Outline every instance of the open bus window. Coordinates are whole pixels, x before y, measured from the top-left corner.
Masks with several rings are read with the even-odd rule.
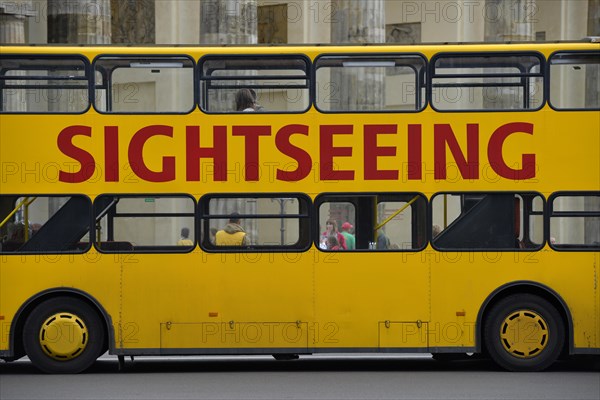
[[[432,216],[432,231],[431,240],[434,247],[440,250],[533,250],[540,249],[544,242],[544,201],[541,195],[533,193],[486,192],[488,193],[443,193],[435,195],[431,200]]]
[[[81,113],[88,109],[89,104],[88,62],[82,58],[63,56],[59,57],[35,56],[11,56],[0,55],[0,112],[7,113]]]
[[[101,56],[94,62],[95,82],[95,107],[99,112],[114,113],[187,113],[193,110],[195,106],[194,93],[194,61],[186,56]]]
[[[310,107],[309,84],[309,60],[304,56],[296,55],[276,56],[246,55],[237,56],[209,56],[202,58],[200,62],[201,108],[205,111],[211,113],[231,113],[253,111],[267,113],[282,112],[297,113],[306,111]],[[252,96],[253,104],[249,104],[245,101],[236,102],[236,97],[246,91]]]
[[[280,193],[276,195],[244,195],[240,194],[222,195],[206,195],[200,201],[200,215],[203,234],[202,247],[207,250],[230,251],[265,251],[269,250],[284,251],[301,251],[307,249],[310,245],[310,215],[309,211],[310,201],[306,195],[293,193]]]
[[[438,110],[498,110],[537,110],[543,106],[544,98],[544,79],[543,75],[544,67],[544,58],[538,54],[519,54],[512,53],[480,53],[440,54],[433,57],[431,64],[432,68],[431,83],[431,105]]]
[[[550,104],[554,109],[577,110],[600,110],[600,52],[589,53],[581,52],[576,53],[566,52],[559,52],[552,55],[549,60],[549,78],[550,86],[549,90],[550,94],[549,98]]]
[[[0,252],[5,254],[16,253],[76,253],[86,251],[90,246],[89,228],[91,224],[91,201],[86,196],[46,196],[24,195],[1,195],[0,200]]]
[[[319,227],[316,246],[323,250],[331,250],[326,244],[322,243],[322,236],[328,236],[327,229],[327,223],[333,221],[339,232],[343,233],[345,223],[351,225],[350,233],[355,237],[355,249],[347,250],[368,251],[413,251],[422,249],[426,246],[427,218],[427,201],[423,195],[416,193],[388,193],[372,194],[345,193],[341,194],[323,194],[318,196],[315,201],[318,211]]]
[[[142,195],[102,195],[94,200],[94,211],[96,219],[96,235],[95,244],[99,250],[107,252],[182,252],[189,251],[195,247],[196,240],[195,217],[195,202],[192,197],[185,195],[167,195],[146,194]]]
[[[552,196],[549,200],[550,237],[549,238],[550,246],[557,250],[589,250],[598,251],[600,248],[600,192],[590,192],[586,193],[559,193]]]
[[[425,94],[425,82],[426,62],[422,56],[409,54],[401,55],[380,55],[374,54],[369,56],[347,55],[326,55],[318,57],[315,62],[316,78],[315,85],[316,107],[322,112],[377,112],[394,111],[415,112],[421,110],[426,105]]]

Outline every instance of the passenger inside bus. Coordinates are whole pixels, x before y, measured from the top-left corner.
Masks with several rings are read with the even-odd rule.
[[[230,218],[229,221],[223,229],[216,232],[215,239],[215,244],[218,246],[243,246],[247,244],[247,235],[246,233],[240,224],[240,219],[238,213],[233,213]]]
[[[242,88],[236,94],[235,99],[236,107],[236,111],[247,112],[255,112],[263,108],[257,104],[257,96],[256,92],[252,89]]]

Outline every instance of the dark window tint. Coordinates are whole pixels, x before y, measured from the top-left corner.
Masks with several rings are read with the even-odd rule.
[[[432,231],[431,240],[434,247],[441,250],[466,250],[470,249],[483,250],[505,250],[538,249],[543,245],[543,239],[544,231],[543,226],[544,204],[542,196],[534,193],[442,193],[434,196],[431,201],[432,215]]]
[[[20,253],[41,252],[48,253],[81,252],[87,250],[90,244],[91,202],[86,196],[46,196],[24,195],[1,195],[0,200],[0,252],[5,253]]]

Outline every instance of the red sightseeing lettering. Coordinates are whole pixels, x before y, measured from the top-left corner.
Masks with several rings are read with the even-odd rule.
[[[320,176],[321,180],[354,180],[354,171],[350,170],[336,170],[334,167],[334,157],[348,157],[352,156],[352,147],[333,147],[333,135],[351,135],[353,132],[353,125],[322,125],[320,128]]]
[[[308,136],[309,132],[309,129],[307,125],[286,125],[277,132],[275,140],[276,146],[279,151],[289,157],[295,160],[297,164],[297,168],[292,171],[285,171],[277,168],[276,177],[277,179],[283,181],[299,181],[310,175],[312,160],[308,152],[290,143],[291,136],[296,134]]]
[[[67,156],[79,162],[81,168],[76,172],[71,172],[59,171],[59,181],[69,183],[80,183],[86,181],[94,174],[96,166],[94,158],[90,153],[74,145],[72,141],[75,136],[81,136],[92,137],[92,130],[90,126],[74,125],[63,129],[59,134],[57,140],[57,144],[60,151]]]
[[[143,153],[143,149],[146,142],[151,138],[157,136],[162,136],[173,137],[173,129],[171,126],[159,125],[152,125],[143,128],[137,131],[132,138],[129,146],[128,153],[129,162],[132,169],[135,174],[142,179],[151,182],[163,182],[175,180],[175,156],[162,157],[162,167],[160,171],[153,171],[148,168],[144,160]]]
[[[399,175],[398,170],[379,170],[377,166],[377,161],[378,157],[391,156],[396,156],[396,147],[386,146],[383,147],[377,146],[377,136],[381,134],[397,134],[397,125],[364,125],[364,180],[397,180]]]
[[[493,170],[501,177],[514,180],[522,180],[534,178],[536,171],[535,164],[536,160],[534,154],[523,154],[521,160],[521,169],[515,169],[508,166],[503,157],[502,150],[505,140],[511,135],[517,133],[523,133],[533,135],[533,123],[515,122],[503,125],[495,130],[490,139],[488,146],[488,159]]]

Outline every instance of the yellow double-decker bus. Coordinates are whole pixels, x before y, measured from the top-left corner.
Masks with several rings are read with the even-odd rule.
[[[507,370],[541,371],[563,356],[600,353],[600,78],[600,44],[592,38],[581,42],[396,46],[200,47],[0,47],[0,325],[0,357],[10,362],[26,355],[42,372],[77,373],[91,366],[104,352],[119,356],[268,354],[282,360],[313,353],[431,353],[439,359],[474,353],[489,357]]]

